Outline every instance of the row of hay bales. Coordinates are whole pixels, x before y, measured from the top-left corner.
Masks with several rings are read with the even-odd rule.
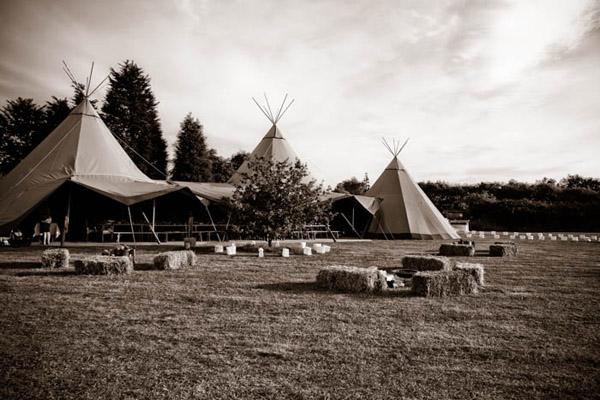
[[[74,266],[76,274],[95,275],[109,275],[126,274],[130,273],[134,270],[133,259],[133,253],[127,253],[130,255],[94,255],[81,258],[74,261]],[[164,270],[173,270],[184,269],[195,265],[196,261],[196,254],[190,250],[182,251],[170,251],[160,253],[154,257],[153,262],[155,269]],[[60,248],[62,249],[50,249],[43,252],[41,258],[43,268],[63,268],[69,266],[70,255],[68,249]]]
[[[404,256],[402,260],[402,270],[415,272],[411,280],[411,290],[414,295],[429,297],[440,297],[464,295],[477,293],[479,288],[484,286],[484,267],[480,264],[455,262],[445,257],[437,256]],[[316,278],[318,284],[326,289],[347,292],[378,293],[390,290],[395,286],[389,282],[395,279],[394,275],[375,267],[364,268],[349,266],[341,266],[337,265],[326,267],[320,270]]]
[[[456,256],[471,257],[475,255],[475,242],[462,240],[454,243],[445,243],[440,246],[439,251],[439,255],[443,256],[452,257]],[[496,242],[489,246],[489,255],[493,257],[497,257],[516,256],[518,253],[517,245],[513,242]]]

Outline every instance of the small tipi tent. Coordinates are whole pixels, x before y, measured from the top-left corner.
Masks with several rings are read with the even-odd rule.
[[[384,141],[385,145],[392,154],[393,158],[386,168],[365,195],[380,198],[380,208],[370,224],[369,234],[393,238],[430,239],[458,239],[459,237],[455,230],[422,190],[414,181],[397,157],[406,144],[399,148],[394,141],[393,148]]]
[[[5,227],[18,221],[65,183],[71,182],[89,189],[125,205],[130,205],[166,194],[183,188],[169,183],[152,180],[139,170],[111,133],[86,96],[83,101],[67,116],[65,120],[10,172],[0,180],[0,227]]]
[[[261,111],[273,125],[249,156],[248,160],[244,161],[228,181],[231,184],[239,184],[242,178],[242,174],[250,172],[247,162],[261,158],[278,162],[288,161],[292,163],[299,159],[295,152],[287,141],[283,136],[277,125],[285,113],[294,102],[294,99],[286,105],[287,93],[280,107],[277,115],[273,115],[267,99],[267,106],[262,106],[253,98],[254,101]],[[312,180],[308,176],[305,180]]]

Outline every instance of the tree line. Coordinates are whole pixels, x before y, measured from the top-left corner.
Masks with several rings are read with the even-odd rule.
[[[546,178],[534,183],[523,183],[512,180],[507,183],[482,183],[470,185],[455,185],[442,182],[423,182],[420,186],[436,206],[443,211],[459,211],[469,220],[472,229],[481,230],[536,231],[600,231],[600,179],[583,177],[579,175],[569,175],[558,181]]]
[[[150,78],[141,67],[131,60],[126,60],[115,69],[111,68],[108,81],[108,88],[99,111],[105,123],[140,170],[153,179],[170,179],[184,181],[226,182],[248,156],[247,152],[239,152],[228,158],[219,156],[215,149],[209,148],[202,124],[188,112],[180,126],[175,147],[175,157],[169,170],[167,143],[164,138],[157,109],[158,103],[151,88]],[[0,110],[0,175],[5,175],[50,134],[84,98],[85,87],[81,84],[73,83],[74,94],[70,99],[53,96],[44,105],[38,105],[30,98],[9,99]]]

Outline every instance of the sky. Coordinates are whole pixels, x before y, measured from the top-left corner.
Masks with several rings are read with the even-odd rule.
[[[71,97],[70,82],[60,67],[63,59],[81,81],[95,61],[93,82],[99,81],[126,59],[133,60],[150,75],[165,138],[172,148],[181,121],[189,111],[202,122],[210,146],[226,157],[239,150],[252,151],[271,125],[250,99],[267,93],[273,107],[287,93],[296,100],[278,125],[300,158],[307,163],[312,175],[330,186],[353,175],[361,179],[366,172],[373,183],[392,158],[381,142],[381,137],[409,142],[399,157],[416,181],[441,180],[453,183],[519,180],[532,182],[544,177],[559,178],[572,174],[600,177],[600,1],[581,0],[431,1],[383,0],[343,1],[254,0],[64,1],[1,0],[0,9],[0,105],[17,96],[33,98],[41,104],[53,96]],[[94,97],[102,100],[105,87]]]

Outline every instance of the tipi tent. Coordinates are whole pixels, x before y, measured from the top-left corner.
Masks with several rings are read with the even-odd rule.
[[[398,149],[395,143],[393,149],[384,142],[394,157],[386,168],[365,195],[380,198],[380,207],[373,219],[368,232],[373,235],[395,238],[430,239],[458,239],[459,237],[455,230],[422,190],[415,182],[398,159],[398,155],[406,143]]]
[[[242,174],[250,172],[247,162],[262,158],[278,162],[288,161],[292,163],[299,159],[298,157],[277,126],[277,124],[292,104],[294,100],[286,105],[287,96],[286,94],[277,114],[278,115],[274,115],[271,110],[268,101],[266,107],[259,105],[257,101],[253,98],[256,104],[262,112],[272,124],[272,126],[250,155],[247,161],[244,161],[228,181],[231,184],[238,184],[242,178]],[[308,177],[304,180],[310,181],[312,178]]]
[[[0,180],[0,228],[14,224],[30,212],[39,204],[66,183],[71,182],[91,190],[125,205],[130,205],[170,193],[184,188],[166,182],[154,181],[140,171],[116,140],[95,110],[89,100],[85,98],[54,131],[49,134],[43,141],[8,174]]]

